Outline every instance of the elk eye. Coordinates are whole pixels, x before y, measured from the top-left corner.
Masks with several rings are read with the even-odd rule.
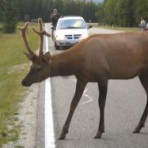
[[[36,71],[40,71],[41,69],[41,67],[39,65],[36,69]]]

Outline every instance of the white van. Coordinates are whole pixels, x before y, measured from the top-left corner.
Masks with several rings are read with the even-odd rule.
[[[89,34],[88,33],[88,28],[91,28],[89,27],[88,27],[84,19],[82,18],[84,17],[76,16],[70,16],[68,17],[63,17],[58,20],[56,28],[54,32],[54,36],[53,38],[54,44],[56,49],[60,49],[64,47],[68,47],[72,46],[77,43],[81,41],[83,39],[87,38]]]

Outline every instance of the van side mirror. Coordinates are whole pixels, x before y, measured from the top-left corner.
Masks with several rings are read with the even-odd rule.
[[[54,30],[55,30],[55,27],[52,26],[51,29]]]

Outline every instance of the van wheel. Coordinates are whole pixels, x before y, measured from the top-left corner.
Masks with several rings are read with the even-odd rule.
[[[61,48],[55,43],[54,42],[54,46],[56,50],[59,50]]]

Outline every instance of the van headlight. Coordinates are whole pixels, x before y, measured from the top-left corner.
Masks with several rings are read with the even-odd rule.
[[[83,33],[85,34],[82,34],[81,38],[84,39],[88,37],[89,36],[88,33]]]
[[[61,40],[65,39],[64,35],[60,33],[56,33],[55,36],[56,40]]]

